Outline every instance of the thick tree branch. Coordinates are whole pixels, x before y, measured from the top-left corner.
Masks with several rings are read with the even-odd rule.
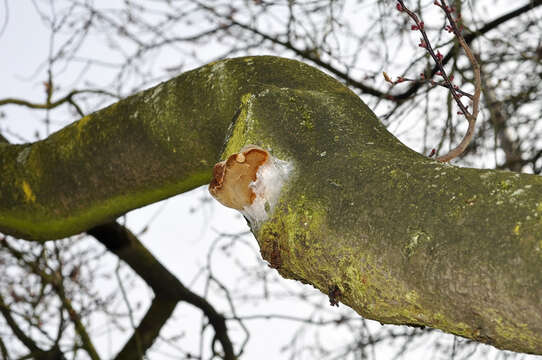
[[[455,167],[430,160],[405,147],[387,131],[368,107],[352,92],[332,78],[305,64],[276,57],[250,57],[220,61],[187,73],[91,115],[35,144],[0,146],[0,230],[38,240],[67,236],[105,222],[130,209],[188,190],[208,181],[215,158],[228,158],[247,144],[254,144],[270,151],[272,155],[289,164],[286,178],[278,199],[254,214],[252,230],[258,240],[263,257],[284,276],[312,284],[326,294],[333,290],[335,299],[346,304],[365,317],[388,323],[430,326],[505,349],[542,355],[542,242],[542,179],[533,175]],[[188,302],[203,310],[218,334],[226,334],[224,319],[205,300],[185,288],[131,236],[116,236],[127,232],[114,224],[97,226],[89,232],[127,263],[159,294]]]
[[[333,79],[318,72],[316,78],[310,78],[316,70],[297,62],[290,62],[288,67],[281,66],[286,60],[269,57],[266,64],[248,59],[230,62],[233,67],[225,71],[223,62],[184,74],[177,78],[140,93],[84,118],[60,131],[53,134],[45,141],[29,144],[0,147],[0,231],[27,239],[48,239],[64,237],[84,231],[98,224],[108,222],[129,210],[184,192],[207,183],[211,176],[212,166],[220,156],[225,136],[240,105],[242,96],[265,86],[276,86],[321,91],[343,87]],[[142,164],[146,164],[146,171],[133,171]],[[279,77],[265,71],[279,71]]]
[[[208,301],[189,290],[150,253],[131,231],[116,222],[97,226],[87,231],[89,235],[93,236],[134,270],[154,291],[156,298],[138,328],[144,348],[150,346],[158,334],[159,330],[167,319],[167,312],[172,311],[178,301],[184,301],[200,309],[209,320],[215,331],[216,337],[221,343],[224,353],[224,358],[228,360],[235,359],[232,342],[229,338],[224,317],[214,309]],[[127,343],[119,355],[119,359],[129,359],[128,354],[132,354],[136,350]],[[129,340],[129,344],[135,344],[135,335]],[[154,322],[150,320],[153,318],[162,320]]]
[[[133,257],[126,255],[120,258],[125,261],[136,271],[142,271],[144,275],[138,273],[157,294],[146,314],[129,340],[115,358],[117,360],[128,360],[141,358],[152,345],[159,334],[160,330],[171,316],[178,302],[191,300],[195,306],[201,305],[200,309],[209,317],[209,321],[215,330],[216,337],[221,343],[226,354],[225,359],[234,359],[233,352],[233,346],[228,336],[224,318],[204,299],[196,295],[186,288],[179,290],[176,295],[181,294],[181,298],[169,295],[169,286],[162,287],[158,285],[164,274],[170,283],[182,286],[179,281],[160,264],[144,247],[133,233],[123,226],[115,222],[91,229],[87,232],[93,236],[116,254],[119,255],[119,249],[128,246],[135,246],[143,250]],[[0,310],[10,325],[15,334],[29,349],[38,358],[42,360],[62,359],[60,349],[55,348],[47,352],[40,350],[19,328],[11,316],[0,295]],[[141,264],[142,256],[152,258],[158,265],[146,272]],[[167,291],[168,296],[161,296]],[[71,314],[75,311],[70,306]],[[62,330],[59,329],[59,337]]]

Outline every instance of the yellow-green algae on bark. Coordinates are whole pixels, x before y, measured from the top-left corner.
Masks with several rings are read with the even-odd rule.
[[[326,294],[336,285],[341,291],[341,300],[362,315],[386,323],[427,325],[510,350],[534,353],[542,353],[542,266],[539,241],[542,237],[541,178],[530,175],[519,175],[507,172],[459,168],[424,158],[403,146],[385,130],[367,107],[348,91],[301,91],[294,89],[271,87],[247,97],[231,131],[225,155],[231,155],[248,142],[266,148],[279,158],[292,163],[294,170],[271,220],[254,230],[264,258],[284,276],[310,283]]]
[[[0,231],[32,239],[51,239],[74,234],[135,208],[193,188],[209,180],[212,164],[251,143],[266,149],[279,159],[290,162],[293,169],[270,220],[253,229],[265,259],[284,276],[309,283],[326,293],[336,286],[340,292],[339,300],[364,316],[387,323],[427,325],[510,350],[542,354],[542,180],[536,176],[456,167],[429,160],[405,147],[385,129],[363,102],[343,85],[315,69],[295,61],[271,57],[248,57],[217,62],[187,73],[91,115],[40,142],[24,145],[0,145]]]
[[[340,84],[311,67],[295,61],[271,57],[253,57],[217,62],[183,74],[178,77],[123,100],[73,123],[42,141],[23,145],[0,145],[0,231],[29,239],[43,240],[60,238],[81,232],[95,225],[106,222],[132,209],[184,192],[208,182],[212,168],[223,150],[225,137],[245,94],[258,91],[268,86],[276,86],[310,90],[314,89],[341,88]]]

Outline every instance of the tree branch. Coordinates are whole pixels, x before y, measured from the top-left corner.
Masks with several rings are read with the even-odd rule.
[[[510,134],[507,130],[507,123],[508,119],[503,102],[498,100],[495,90],[488,80],[488,76],[484,73],[482,77],[484,93],[484,99],[489,115],[489,122],[493,128],[496,136],[500,142],[500,146],[504,153],[505,159],[504,166],[511,171],[520,172],[524,165],[520,150],[519,143],[511,138]]]
[[[335,75],[339,78],[344,80],[349,86],[352,86],[360,90],[364,93],[378,97],[384,97],[388,98],[389,94],[374,88],[354,79],[347,74],[328,63],[313,55],[313,52],[297,48],[294,44],[289,41],[283,41],[275,37],[270,36],[250,26],[231,19],[230,18],[231,23],[239,27],[249,31],[263,38],[292,51],[296,54],[307,60],[309,60],[315,64]]]
[[[10,358],[8,351],[3,340],[3,339],[0,338],[0,354],[2,357],[2,359],[9,360]]]
[[[73,323],[77,334],[81,340],[83,348],[92,360],[101,360],[88,333],[79,315],[73,306],[71,301],[65,294],[62,277],[56,274],[50,275],[40,268],[38,263],[33,261],[28,261],[24,258],[24,254],[13,247],[4,239],[3,245],[15,258],[22,262],[46,283],[51,285],[59,298],[62,304],[67,311],[71,320]]]
[[[478,114],[482,83],[481,82],[480,67],[470,48],[467,44],[455,20],[452,15],[452,8],[447,5],[446,0],[435,0],[434,4],[442,9],[449,24],[447,27],[449,31],[453,33],[468,58],[471,65],[474,76],[474,94],[468,98],[472,101],[472,112],[465,106],[460,98],[463,94],[457,86],[453,85],[451,76],[449,77],[442,63],[442,56],[439,52],[435,53],[432,45],[425,31],[423,21],[419,20],[418,16],[407,7],[402,0],[397,0],[397,9],[401,12],[405,12],[415,23],[411,29],[419,31],[422,36],[419,46],[425,49],[433,60],[438,70],[437,74],[443,78],[443,82],[450,92],[454,100],[460,109],[457,115],[464,115],[468,121],[468,128],[465,135],[459,144],[454,148],[444,155],[436,157],[436,161],[446,162],[451,160],[463,153],[473,138]],[[404,81],[406,79],[401,77],[395,82],[391,81],[388,75],[384,72],[384,76],[387,81],[393,84]]]
[[[346,82],[348,86],[355,87],[363,93],[377,97],[397,102],[401,102],[408,99],[416,93],[423,84],[423,82],[414,82],[406,91],[396,94],[391,94],[387,91],[383,91],[367,85],[360,81],[354,79],[348,74],[314,56],[312,52],[297,48],[296,46],[289,41],[284,41],[263,32],[246,24],[241,23],[231,18],[227,18],[232,24],[251,32],[256,35],[260,36],[264,39],[290,50],[302,58],[310,61],[333,74]],[[466,44],[470,44],[475,39],[493,30],[504,23],[521,15],[541,5],[542,5],[542,0],[532,0],[527,4],[519,8],[501,16],[489,22],[477,30],[465,35],[464,38]],[[452,58],[456,50],[452,48],[442,59],[442,65],[446,65]],[[200,4],[201,7],[211,12],[215,15],[222,17],[216,10],[210,7]],[[431,78],[440,70],[436,64],[431,71],[429,78]]]
[[[344,88],[333,79],[299,62],[268,57],[245,60],[258,65],[247,67],[244,59],[222,62],[189,72],[88,116],[50,136],[47,141],[0,147],[0,187],[2,200],[0,204],[0,231],[20,238],[45,240],[61,238],[82,232],[98,224],[108,222],[130,210],[189,190],[207,183],[212,176],[212,167],[222,152],[224,139],[244,96],[266,86],[277,86],[315,91]],[[265,71],[276,71],[281,74],[279,78]],[[136,170],[142,163],[147,165],[144,171]],[[209,98],[216,99],[209,105]]]
[[[480,67],[477,60],[465,40],[457,26],[455,21],[452,17],[445,0],[440,0],[441,4],[440,6],[444,11],[448,20],[459,43],[468,58],[472,68],[474,79],[474,93],[472,99],[472,110],[470,113],[466,107],[465,108],[457,95],[453,85],[450,90],[454,98],[460,107],[462,115],[464,115],[468,122],[468,128],[461,142],[454,148],[444,155],[437,157],[437,161],[447,162],[463,153],[474,136],[476,121],[478,116],[480,97],[482,88],[480,71]],[[445,73],[443,73],[445,80],[451,83]]]
[[[126,360],[143,359],[146,352],[152,345],[158,336],[161,329],[172,315],[178,301],[165,296],[158,295],[153,299],[151,304],[144,317],[139,324],[134,333],[126,343],[120,352],[116,355],[115,360]]]
[[[477,38],[495,29],[506,22],[519,16],[541,5],[542,5],[542,0],[532,0],[527,4],[495,19],[486,24],[479,29],[465,35],[464,36],[465,43],[468,45]],[[393,95],[392,99],[396,101],[402,101],[407,99],[414,95],[417,92],[421,85],[420,83],[414,83],[409,89],[402,93]],[[453,48],[442,58],[442,64],[445,65],[452,59],[455,53],[455,49]],[[434,76],[439,71],[439,67],[435,64],[430,73],[430,78]]]
[[[155,301],[142,321],[139,326],[142,331],[142,339],[151,343],[158,334],[159,329],[157,324],[153,325],[148,323],[154,313],[160,314],[164,324],[167,319],[165,313],[169,307],[172,312],[176,301],[184,301],[200,309],[209,320],[215,331],[216,337],[221,343],[224,353],[224,358],[228,360],[235,359],[232,343],[228,336],[226,324],[223,315],[219,314],[208,301],[189,290],[150,253],[131,231],[116,222],[112,222],[92,228],[86,232],[94,237],[133,269],[153,290],[156,295]],[[156,308],[161,302],[164,307],[162,311]],[[130,352],[127,344],[124,348],[126,353]],[[129,341],[134,342],[136,338],[132,337]]]
[[[542,201],[542,178],[527,174],[454,167],[431,160],[412,151],[391,135],[364,103],[352,91],[322,72],[299,62],[277,57],[247,57],[217,62],[192,71],[84,118],[41,141],[33,144],[0,146],[0,231],[27,235],[31,239],[52,239],[96,226],[90,232],[133,268],[158,294],[187,302],[201,308],[219,336],[227,334],[224,318],[204,299],[184,288],[134,237],[114,224],[100,226],[125,211],[188,190],[209,180],[213,162],[220,157],[228,159],[247,144],[256,144],[287,164],[283,189],[276,189],[279,198],[260,212],[245,214],[258,217],[251,225],[263,257],[284,276],[310,283],[325,293],[334,288],[338,299],[362,315],[385,323],[426,325],[509,350],[542,354],[542,278],[540,208]],[[233,350],[222,342],[226,356],[233,356]]]
[[[61,105],[67,102],[73,105],[76,109],[80,110],[73,100],[76,95],[85,94],[97,94],[106,95],[118,99],[120,98],[116,95],[111,93],[103,90],[73,90],[65,96],[55,101],[48,101],[45,103],[36,103],[21,99],[14,98],[10,98],[0,99],[0,106],[9,105],[17,105],[29,108],[36,109],[52,109]]]
[[[12,316],[9,307],[5,303],[1,293],[0,295],[0,311],[14,335],[30,352],[29,354],[23,357],[24,358],[40,360],[65,360],[61,351],[57,344],[54,344],[50,350],[43,350],[37,346],[37,344],[29,337],[26,334],[18,325],[16,320]],[[0,338],[0,353],[3,359],[9,360],[8,352],[3,341]]]
[[[43,351],[36,344],[31,338],[27,336],[25,332],[19,327],[16,321],[12,316],[8,306],[5,303],[3,298],[0,293],[0,312],[3,316],[6,322],[13,332],[15,336],[29,351],[35,353]]]

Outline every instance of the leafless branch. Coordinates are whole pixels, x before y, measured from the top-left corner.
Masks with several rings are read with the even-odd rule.
[[[75,104],[73,98],[78,95],[83,94],[97,94],[109,96],[119,100],[119,96],[104,90],[89,90],[74,90],[70,91],[67,95],[55,101],[51,101],[50,97],[52,93],[48,90],[48,101],[45,103],[36,103],[21,99],[14,98],[10,98],[0,99],[0,106],[9,105],[16,105],[23,106],[28,108],[37,109],[52,109],[57,107],[67,102],[71,104],[76,107],[79,113],[83,113]],[[46,87],[50,89],[51,85]]]
[[[33,261],[28,261],[24,258],[24,254],[13,247],[4,239],[3,245],[17,259],[22,262],[44,281],[52,286],[69,315],[71,321],[74,323],[75,329],[83,344],[83,347],[92,360],[101,360],[90,337],[82,321],[80,316],[72,304],[72,302],[65,294],[62,277],[55,273],[49,274],[39,267],[37,262]]]
[[[463,139],[454,149],[450,150],[447,154],[437,157],[437,160],[443,162],[447,162],[463,153],[471,141],[474,135],[475,127],[479,111],[479,106],[481,91],[481,82],[480,67],[477,60],[466,42],[457,26],[457,25],[451,14],[445,0],[441,0],[441,5],[439,6],[443,9],[455,35],[468,58],[474,74],[474,94],[472,100],[472,112],[469,112],[466,108],[460,107],[468,122],[468,129]],[[462,104],[453,87],[450,90],[454,98],[458,104]],[[447,78],[445,73],[442,75]],[[435,4],[439,3],[435,0]]]
[[[418,30],[422,36],[419,46],[426,49],[435,63],[438,69],[437,74],[443,77],[445,85],[451,93],[453,98],[461,110],[458,114],[465,116],[468,121],[469,126],[465,135],[461,142],[454,148],[444,155],[437,157],[438,161],[445,162],[449,161],[463,153],[474,136],[475,127],[479,109],[479,102],[481,91],[481,85],[480,68],[477,61],[462,35],[455,20],[452,16],[452,10],[447,4],[445,0],[435,0],[434,4],[440,7],[444,12],[453,32],[459,43],[464,50],[471,64],[474,75],[474,93],[471,98],[473,106],[471,113],[462,102],[460,98],[462,94],[456,90],[459,88],[453,84],[444,67],[442,61],[443,57],[438,51],[436,54],[424,29],[424,23],[420,20],[416,14],[406,7],[403,0],[398,0],[397,7],[399,11],[407,13],[416,24],[412,26],[412,30]]]
[[[196,294],[187,288],[154,257],[139,241],[131,231],[116,222],[105,224],[89,229],[88,234],[94,237],[133,269],[153,290],[159,303],[167,299],[172,304],[178,301],[185,301],[200,309],[208,319],[215,331],[215,335],[221,344],[225,360],[232,360],[236,358],[227,330],[224,316],[216,311],[214,307],[204,298]]]

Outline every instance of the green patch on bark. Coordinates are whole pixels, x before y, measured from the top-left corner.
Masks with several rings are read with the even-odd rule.
[[[542,178],[526,174],[459,168],[429,160],[404,146],[384,128],[369,108],[351,91],[327,75],[299,62],[274,57],[254,57],[217,62],[184,74],[164,84],[121,101],[32,145],[0,145],[0,231],[35,239],[69,236],[135,208],[200,185],[209,179],[213,163],[250,143],[261,146],[294,167],[271,218],[254,231],[265,259],[284,276],[310,283],[325,293],[336,288],[342,293],[340,300],[364,316],[384,322],[428,325],[514,351],[542,353],[542,276]]]
[[[410,229],[409,227],[408,232],[409,242],[405,245],[404,250],[407,257],[409,257],[413,255],[419,247],[423,247],[424,246],[431,241],[431,236],[422,230],[418,229]]]
[[[23,179],[22,184],[22,189],[25,195],[26,202],[27,201],[34,202],[36,201],[36,197],[27,181]]]
[[[242,147],[248,144],[247,137],[248,126],[247,122],[252,115],[250,111],[251,102],[253,98],[254,94],[246,93],[241,98],[241,103],[238,112],[231,125],[231,129],[228,134],[225,142],[226,146],[224,152],[223,150],[222,159],[224,160],[233,154],[239,152]]]
[[[10,215],[0,214],[0,222],[4,228],[24,229],[23,236],[39,240],[46,240],[60,236],[68,236],[81,229],[89,229],[94,226],[113,220],[124,213],[129,209],[136,208],[168,197],[172,194],[181,193],[206,183],[211,175],[209,171],[196,174],[181,182],[135,194],[121,195],[96,204],[81,211],[61,219],[54,218],[53,214],[41,215],[37,217],[30,217],[24,213],[14,213]],[[35,202],[36,198],[26,182],[22,182],[25,195],[29,201]],[[18,236],[17,231],[12,234]],[[99,223],[95,219],[100,219]]]

